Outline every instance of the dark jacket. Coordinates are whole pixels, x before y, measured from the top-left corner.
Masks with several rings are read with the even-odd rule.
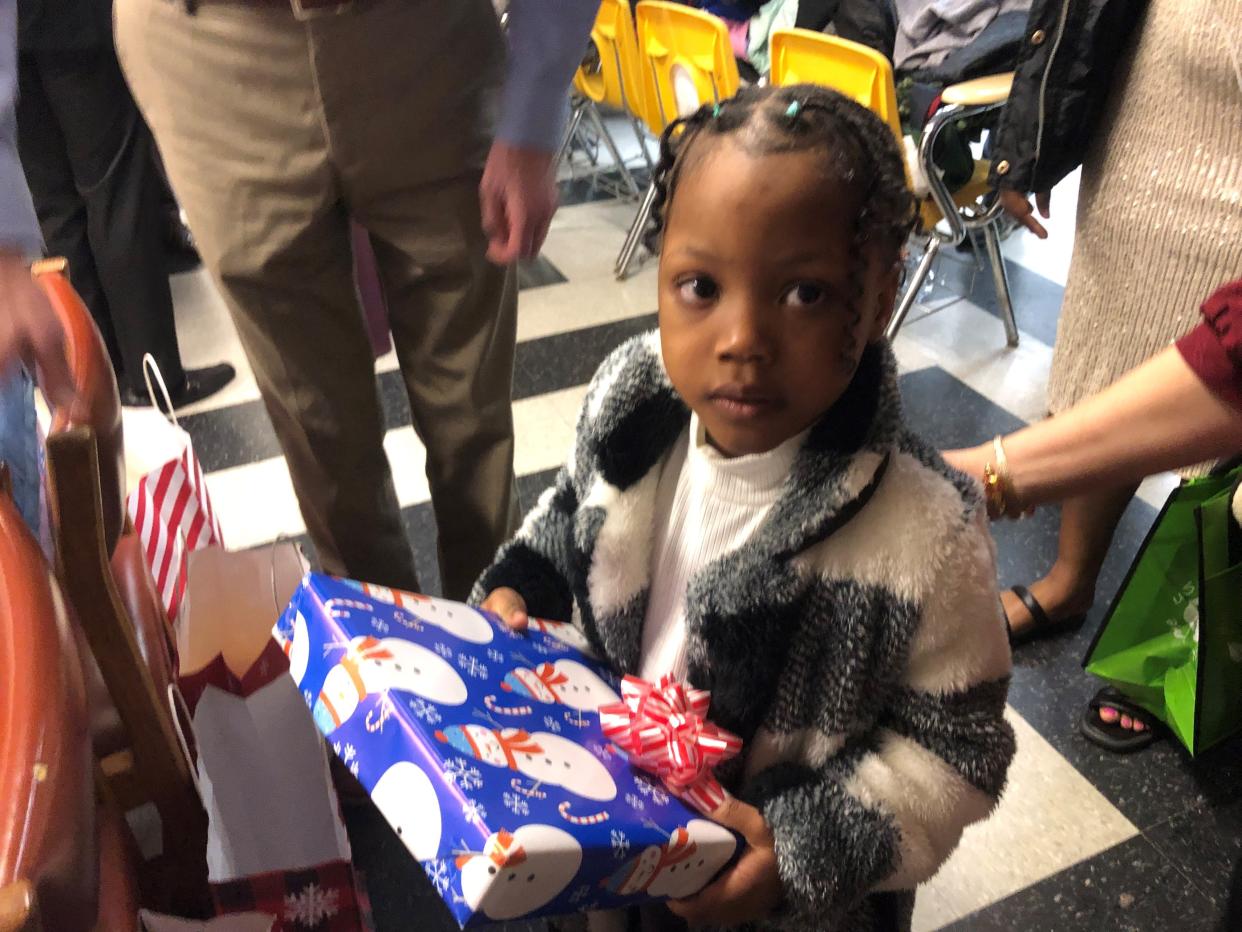
[[[1114,71],[1135,25],[1139,22],[1146,5],[1145,0],[1035,0],[1030,11],[1025,39],[1017,61],[1012,93],[997,130],[990,182],[1024,192],[1047,190],[1080,165],[1105,107]]]

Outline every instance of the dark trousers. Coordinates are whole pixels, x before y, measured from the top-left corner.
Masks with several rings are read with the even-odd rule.
[[[130,94],[111,46],[83,50],[21,53],[19,63],[18,137],[20,154],[49,254],[68,259],[71,281],[91,311],[104,338],[121,385],[146,395],[141,362],[144,352],[153,354],[170,389],[176,391],[186,381],[177,342],[165,257],[163,187],[150,134]]]

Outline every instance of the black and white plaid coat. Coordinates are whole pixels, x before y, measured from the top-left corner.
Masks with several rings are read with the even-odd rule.
[[[1003,718],[1011,660],[997,589],[993,546],[978,493],[902,424],[894,361],[887,345],[870,347],[848,392],[811,430],[776,504],[748,543],[701,569],[690,583],[686,608],[690,682],[712,692],[712,719],[747,742],[742,758],[720,776],[740,797],[760,808],[774,833],[787,904],[769,926],[795,930],[908,929],[915,886],[931,877],[954,849],[967,825],[988,815],[998,800],[1014,750],[1014,733]],[[631,339],[608,357],[592,380],[581,412],[572,457],[476,586],[476,602],[497,586],[514,587],[535,616],[573,620],[620,673],[637,671],[651,572],[656,491],[663,466],[690,413],[666,377],[655,332]]]

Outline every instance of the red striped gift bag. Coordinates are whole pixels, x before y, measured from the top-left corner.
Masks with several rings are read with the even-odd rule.
[[[179,426],[169,404],[166,418],[157,407],[149,411],[127,409],[125,416],[127,471],[130,477],[127,504],[128,516],[143,542],[145,557],[168,617],[177,620],[186,585],[186,554],[206,547],[225,545],[201,467],[187,432]],[[162,390],[164,385],[149,355],[144,361]]]

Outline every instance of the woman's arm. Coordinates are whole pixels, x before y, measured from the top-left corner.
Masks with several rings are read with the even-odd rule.
[[[1102,486],[1130,484],[1159,471],[1232,455],[1242,451],[1242,411],[1231,407],[1202,382],[1176,347],[1171,347],[1127,374],[1110,387],[1057,416],[1003,438],[1012,490],[1023,509],[1086,493]],[[946,452],[945,460],[972,477],[982,477],[986,464],[996,464],[992,442],[977,447]]]

